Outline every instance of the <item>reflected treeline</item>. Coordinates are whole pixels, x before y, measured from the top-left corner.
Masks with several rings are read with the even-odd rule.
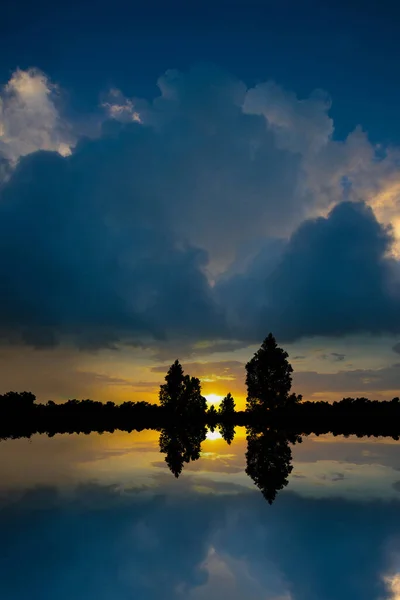
[[[298,435],[279,430],[269,429],[262,430],[254,428],[246,428],[247,451],[245,455],[246,461],[245,471],[262,493],[267,502],[271,504],[275,500],[277,493],[288,484],[288,478],[293,468],[292,463],[292,454],[290,445],[301,442],[302,438]],[[179,477],[185,464],[199,459],[201,454],[201,444],[206,438],[207,427],[193,427],[187,428],[182,424],[178,426],[162,429],[159,442],[160,450],[165,456],[165,461],[175,477]],[[236,432],[234,426],[220,427],[220,432],[223,438],[229,445],[232,441]]]
[[[391,436],[398,441],[400,433],[400,401],[398,397],[388,402],[371,401],[365,398],[345,398],[339,402],[303,402],[301,396],[291,391],[293,369],[288,361],[288,354],[278,346],[273,334],[269,334],[253,357],[246,365],[246,378],[247,394],[245,411],[236,411],[234,398],[228,393],[217,408],[213,405],[209,407],[202,393],[200,380],[185,373],[178,359],[171,365],[160,388],[158,405],[145,402],[127,402],[117,405],[112,402],[103,403],[90,400],[70,400],[60,404],[50,401],[46,404],[37,404],[35,396],[29,392],[11,392],[0,396],[0,438],[29,437],[35,433],[45,433],[50,436],[59,433],[79,433],[125,431],[152,429],[160,430],[160,448],[172,473],[178,478],[185,464],[200,459],[201,445],[206,437],[207,426],[212,430],[218,426],[222,436],[229,445],[233,441],[236,424],[247,428],[246,472],[254,481],[268,502],[272,503],[278,491],[286,487],[291,470],[291,445],[301,441],[301,435],[327,433],[363,436]]]
[[[201,444],[206,438],[207,428],[204,426],[196,426],[192,423],[187,426],[172,426],[162,429],[159,441],[160,451],[166,455],[165,460],[169,468],[175,477],[180,477],[184,464],[200,459]]]
[[[177,424],[162,429],[159,440],[160,452],[166,455],[164,460],[173,474],[178,478],[182,471],[184,464],[189,462],[198,460],[201,455],[201,444],[206,439],[207,433],[207,428],[205,425],[197,426],[194,422]],[[231,424],[226,424],[220,427],[220,432],[223,439],[230,445],[234,438],[235,432],[235,427]],[[214,432],[214,427],[210,427],[210,431]]]
[[[247,428],[247,435],[246,468],[246,474],[250,476],[262,493],[267,502],[270,504],[275,500],[277,493],[285,487],[288,483],[288,478],[293,469],[292,462],[292,452],[289,444],[301,443],[302,439],[299,435],[289,434],[283,431],[271,429],[261,431],[254,428]]]

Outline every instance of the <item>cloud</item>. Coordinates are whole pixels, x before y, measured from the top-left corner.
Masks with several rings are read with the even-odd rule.
[[[333,352],[332,353],[326,354],[322,354],[318,357],[324,360],[331,360],[335,362],[341,362],[345,360],[346,355],[341,353]]]
[[[399,342],[395,344],[392,349],[394,352],[400,354],[400,342]]]
[[[251,267],[246,274],[236,276],[222,283],[219,291],[222,303],[231,298],[236,305],[232,318],[235,326],[254,332],[272,330],[282,340],[289,340],[320,335],[337,336],[353,333],[395,333],[400,331],[400,287],[397,279],[399,266],[389,255],[393,239],[390,230],[378,223],[371,209],[362,203],[343,202],[333,208],[328,216],[305,221],[294,233],[274,266],[268,264],[261,279],[258,264],[254,276]]]
[[[39,150],[53,150],[64,156],[70,154],[74,139],[66,122],[61,119],[57,106],[57,88],[44,73],[36,69],[21,70],[17,69],[0,92],[0,156],[14,163],[21,157]]]
[[[145,205],[131,202],[131,189],[117,181],[111,163],[119,160],[114,151],[114,140],[106,139],[88,144],[71,157],[63,158],[53,153],[37,153],[22,159],[11,180],[3,190],[0,208],[0,252],[3,259],[0,265],[0,273],[7,293],[2,295],[0,325],[3,336],[10,340],[17,338],[36,346],[50,346],[65,338],[85,347],[107,345],[139,335],[163,338],[171,331],[177,338],[202,332],[210,337],[223,334],[223,328],[212,300],[204,269],[207,258],[205,252],[178,241],[147,210]],[[104,178],[99,189],[98,173],[102,171]]]
[[[124,96],[120,90],[116,89],[111,89],[109,93],[102,103],[101,105],[105,110],[108,116],[111,118],[124,123],[135,122],[141,122],[141,118],[139,112],[136,111],[132,100]]]
[[[114,89],[101,102],[109,117],[97,139],[71,140],[71,130],[58,113],[57,89],[40,70],[16,71],[2,93],[1,121],[3,164],[8,180],[0,194],[0,274],[5,292],[0,302],[0,335],[8,341],[16,339],[41,347],[68,341],[82,347],[109,347],[124,343],[160,344],[174,344],[189,349],[206,342],[220,352],[231,344],[248,344],[261,339],[270,328],[283,340],[315,335],[340,335],[356,331],[399,332],[397,290],[400,268],[388,255],[396,249],[392,233],[377,222],[370,208],[354,201],[359,193],[387,221],[394,221],[396,181],[400,180],[396,150],[379,152],[359,129],[342,141],[334,140],[329,99],[320,91],[302,100],[270,81],[249,89],[244,83],[214,66],[191,67],[187,72],[167,71],[158,81],[159,95],[151,100],[128,98]]]
[[[208,540],[211,534],[212,522],[205,507],[196,511],[196,526],[193,525],[191,511],[184,508],[181,501],[166,502],[162,497],[144,500],[122,494],[116,486],[81,485],[68,502],[53,489],[38,489],[13,502],[20,518],[11,516],[12,509],[2,507],[2,530],[9,552],[6,560],[1,566],[0,589],[3,597],[22,598],[27,581],[33,597],[51,598],[56,596],[61,599],[95,597],[102,600],[144,597],[150,599],[179,598],[176,587],[183,584],[189,589],[203,583],[207,577],[200,566],[207,553]],[[24,583],[20,582],[17,572],[23,564]],[[45,565],[42,578],[37,576],[40,564]],[[166,548],[170,548],[169,559],[165,554]],[[21,561],[14,560],[19,552]]]
[[[295,371],[293,385],[298,394],[304,391],[309,394],[326,391],[330,393],[335,392],[354,394],[369,394],[372,392],[397,391],[399,386],[400,370],[400,362],[380,369],[366,369],[342,370],[335,373],[319,373],[311,371]]]
[[[280,147],[296,153],[302,153],[306,152],[314,155],[327,145],[331,138],[334,130],[333,121],[327,114],[332,102],[324,91],[316,90],[309,98],[300,100],[293,92],[287,92],[274,82],[270,81],[256,85],[254,88],[248,90],[244,105],[244,111],[250,114],[256,114],[263,115],[267,121],[268,127],[274,134]]]
[[[172,482],[179,493],[170,493],[168,487],[159,489],[155,496],[145,489],[136,494],[122,491],[119,486],[87,484],[79,486],[66,497],[53,487],[31,489],[17,497],[12,494],[2,506],[1,525],[3,544],[8,549],[0,565],[0,590],[2,597],[25,598],[27,585],[33,598],[95,598],[103,600],[139,597],[151,600],[188,598],[199,600],[234,594],[232,598],[305,599],[311,600],[361,597],[373,600],[383,591],[381,573],[389,573],[385,549],[398,533],[398,502],[354,502],[305,499],[293,494],[284,493],[268,511],[260,494],[242,493],[237,488],[221,494],[199,494],[187,487],[183,481]]]
[[[210,380],[235,381],[239,378],[243,378],[244,374],[244,365],[241,361],[232,360],[230,361],[226,361],[206,362],[202,363],[198,362],[186,363],[183,364],[184,370],[194,376],[201,378]],[[168,367],[164,366],[151,367],[152,372],[165,374]]]

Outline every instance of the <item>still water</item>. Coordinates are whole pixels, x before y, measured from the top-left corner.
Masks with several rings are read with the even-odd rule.
[[[159,447],[159,431],[107,434],[39,436],[0,442],[0,598],[6,600],[86,600],[177,599],[194,600],[249,600],[400,599],[400,444],[389,438],[309,436],[291,447],[293,469],[288,476],[288,485],[279,491],[271,506],[246,472],[246,432],[239,427],[230,446],[215,432],[209,432],[201,447],[201,459],[185,464],[178,479],[169,469]]]

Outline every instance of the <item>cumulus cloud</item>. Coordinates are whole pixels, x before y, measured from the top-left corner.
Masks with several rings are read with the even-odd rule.
[[[141,118],[139,112],[135,108],[133,101],[130,99],[125,97],[120,90],[114,88],[109,91],[107,96],[101,104],[109,117],[116,120],[124,123],[135,122],[141,122]]]
[[[14,163],[21,157],[39,150],[53,150],[64,156],[70,154],[73,140],[66,122],[61,119],[57,106],[57,88],[44,73],[36,69],[21,70],[17,69],[0,92],[0,156]]]
[[[223,334],[222,323],[213,304],[203,268],[206,261],[206,253],[177,240],[146,212],[146,207],[130,202],[131,189],[116,181],[110,162],[119,159],[113,153],[113,140],[95,148],[104,155],[95,157],[89,147],[66,159],[51,153],[38,153],[25,158],[18,167],[10,183],[4,188],[0,208],[0,252],[3,259],[0,265],[0,273],[6,293],[1,298],[1,330],[8,338],[21,337],[26,342],[38,345],[52,345],[65,337],[85,346],[109,344],[139,334],[162,338],[169,332],[178,337],[203,332],[212,336]],[[102,168],[104,177],[101,183],[96,178]],[[107,170],[112,182],[107,182]]]
[[[380,333],[385,332],[398,332],[400,328],[399,288],[396,279],[398,264],[388,255],[392,244],[391,231],[378,223],[371,209],[362,203],[342,202],[333,209],[328,216],[306,221],[295,231],[274,267],[270,265],[266,268],[260,284],[260,270],[257,263],[254,276],[252,270],[222,282],[219,291],[223,302],[232,297],[237,311],[232,313],[235,325],[249,331],[253,328],[254,333],[272,328],[281,339],[292,340],[302,337],[321,335],[334,336],[358,332]],[[259,293],[262,284],[264,293]],[[260,308],[261,297],[264,303]]]
[[[264,115],[268,126],[275,135],[278,145],[293,152],[301,154],[305,153],[313,155],[321,150],[327,145],[331,138],[334,130],[333,121],[327,113],[332,103],[325,92],[317,90],[308,98],[299,100],[293,92],[287,92],[274,82],[269,81],[256,86],[247,92],[244,105],[244,111],[250,114]]]
[[[360,128],[341,141],[333,139],[334,124],[328,113],[331,101],[320,91],[302,100],[270,81],[252,88],[216,67],[200,66],[185,72],[169,71],[158,80],[160,94],[152,100],[128,99],[120,91],[112,90],[102,103],[109,117],[97,139],[78,141],[70,156],[64,156],[72,146],[57,108],[56,89],[40,71],[16,71],[3,91],[0,118],[3,161],[9,180],[0,194],[1,276],[6,293],[2,295],[0,325],[3,338],[18,338],[35,345],[51,345],[67,337],[86,347],[149,339],[215,343],[219,340],[258,341],[270,328],[286,340],[309,335],[338,335],[355,331],[399,331],[399,314],[395,303],[400,271],[394,258],[395,234],[379,224],[370,209],[356,201],[359,194],[388,222],[393,222],[394,198],[399,172],[396,150],[379,153]],[[10,175],[9,164],[20,159]]]

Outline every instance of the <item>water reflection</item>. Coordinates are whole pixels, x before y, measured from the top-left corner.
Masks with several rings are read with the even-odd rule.
[[[280,430],[268,429],[259,429],[248,427],[246,431],[247,449],[245,456],[246,464],[245,472],[254,482],[261,492],[266,501],[270,504],[275,500],[278,491],[283,489],[288,483],[288,478],[293,468],[290,444],[300,443],[302,439],[299,435],[286,433]],[[198,460],[201,455],[201,445],[207,437],[207,428],[193,423],[184,423],[168,428],[162,428],[159,441],[160,452],[166,455],[164,460],[176,478],[181,474],[184,464]],[[233,441],[235,433],[234,425],[226,425],[220,428],[221,437],[229,444]],[[211,428],[211,436],[214,432],[214,428]]]
[[[231,445],[200,428],[174,427],[163,431],[45,437],[0,442],[0,534],[3,546],[0,559],[0,597],[9,600],[87,600],[127,600],[134,597],[146,600],[273,600],[394,600],[399,579],[400,521],[399,445],[391,439],[304,437],[302,442],[291,434],[271,429],[237,429]],[[19,489],[11,490],[11,480],[20,476]],[[68,478],[69,486],[61,487],[62,478]],[[347,490],[352,484],[356,493],[349,495]],[[275,500],[271,509],[266,503]],[[42,474],[49,469],[47,480]]]
[[[204,426],[197,426],[194,422],[180,426],[174,426],[162,429],[159,442],[160,448],[160,452],[166,454],[165,461],[169,468],[177,479],[182,471],[184,463],[200,459],[201,444],[206,438],[207,428]]]
[[[278,491],[283,489],[288,483],[288,477],[293,470],[292,461],[292,453],[289,444],[301,443],[302,439],[300,436],[293,434],[290,436],[284,432],[278,430],[270,429],[262,431],[252,428],[247,428],[246,473],[250,476],[262,493],[267,502],[271,504],[275,499]]]
[[[192,421],[179,423],[162,429],[159,440],[160,452],[165,454],[165,461],[169,468],[177,479],[182,471],[184,463],[188,463],[198,460],[201,455],[201,445],[207,437],[210,439],[217,439],[220,437],[230,445],[234,438],[235,433],[235,429],[234,425],[227,424],[220,427],[220,433],[217,432],[214,427],[207,428],[204,424],[198,424]]]

